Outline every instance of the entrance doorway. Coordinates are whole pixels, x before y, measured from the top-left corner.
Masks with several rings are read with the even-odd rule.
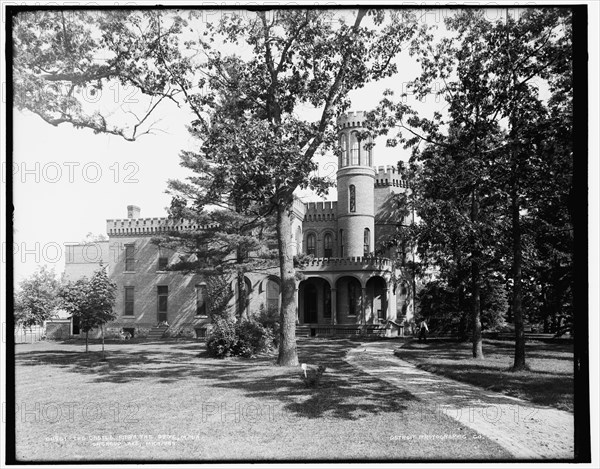
[[[304,290],[304,323],[318,323],[318,305],[317,288],[315,284],[311,283],[306,283]]]
[[[79,317],[75,316],[72,316],[72,325],[73,329],[72,334],[75,335],[79,335],[80,333],[80,321]]]

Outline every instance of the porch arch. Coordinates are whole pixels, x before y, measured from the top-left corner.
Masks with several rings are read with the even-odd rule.
[[[332,299],[332,291],[331,286],[328,280],[324,278],[316,276],[311,276],[301,281],[298,286],[298,314],[300,324],[331,323],[335,305]]]

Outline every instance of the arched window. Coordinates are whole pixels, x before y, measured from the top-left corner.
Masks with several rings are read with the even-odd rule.
[[[352,136],[351,159],[350,165],[359,165],[359,143],[355,134]]]
[[[364,151],[364,157],[365,161],[362,163],[370,167],[372,166],[372,146],[371,148],[372,143],[372,139],[370,137],[365,144],[368,147],[366,148],[363,147]]]
[[[328,258],[332,257],[332,237],[330,233],[326,233],[324,237],[324,258]]]
[[[279,311],[279,284],[271,279],[267,279],[266,296],[266,301],[267,311]]]
[[[344,133],[341,138],[340,145],[341,143],[342,155],[342,167],[347,166],[348,164],[348,150],[347,137]]]
[[[344,252],[344,230],[342,229],[340,229],[340,257],[344,257],[345,253]]]
[[[349,189],[349,211],[351,212],[355,212],[356,210],[356,201],[355,186],[350,184]]]
[[[315,255],[316,253],[316,238],[315,234],[309,234],[307,237],[307,248],[306,250],[307,254],[311,255]]]
[[[370,252],[370,232],[369,228],[365,228],[364,233],[364,255],[367,256]]]

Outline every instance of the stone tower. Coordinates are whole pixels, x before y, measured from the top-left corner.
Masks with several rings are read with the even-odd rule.
[[[365,118],[363,112],[351,112],[341,116],[338,120],[338,135],[341,148],[341,154],[338,161],[337,184],[338,200],[337,204],[338,236],[338,251],[340,257],[361,257],[374,251],[374,190],[375,172],[373,168],[373,161],[372,150],[364,147],[371,141],[359,139],[360,133],[364,130],[363,125]]]

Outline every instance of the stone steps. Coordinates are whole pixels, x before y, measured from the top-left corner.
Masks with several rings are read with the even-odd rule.
[[[164,333],[168,328],[168,326],[164,325],[162,326],[156,326],[152,328],[148,334],[147,339],[154,340],[161,339]]]

